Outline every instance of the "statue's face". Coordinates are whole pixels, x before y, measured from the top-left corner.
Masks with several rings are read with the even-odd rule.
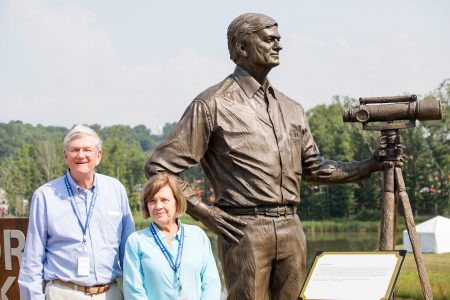
[[[247,67],[260,69],[262,68],[271,70],[270,69],[278,65],[279,65],[279,52],[282,48],[280,41],[280,35],[277,26],[270,26],[272,27],[265,28],[257,32],[250,34],[246,42],[245,49],[247,56],[245,59],[246,63]]]

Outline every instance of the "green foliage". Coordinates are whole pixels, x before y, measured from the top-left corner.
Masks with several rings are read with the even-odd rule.
[[[33,193],[39,186],[63,174],[66,168],[63,157],[63,147],[62,140],[68,129],[61,127],[45,127],[41,125],[35,126],[16,121],[6,124],[0,123],[0,183],[0,187],[6,190],[11,213],[16,213],[23,198],[30,200]],[[123,183],[127,190],[131,206],[137,211],[139,207],[139,196],[142,186],[146,180],[143,170],[144,164],[150,154],[145,150],[153,150],[148,148],[159,144],[162,140],[161,136],[151,135],[149,130],[142,125],[131,128],[127,126],[119,125],[103,128],[98,125],[90,126],[98,132],[103,141],[103,154],[102,161],[97,170],[98,172],[118,178]]]
[[[450,291],[449,287],[450,277],[450,253],[438,254],[430,254],[424,253],[423,258],[433,295],[433,299],[450,299]],[[408,253],[403,264],[395,289],[396,298],[398,297],[410,299],[423,299],[423,295],[416,265],[413,253]]]
[[[343,123],[342,118],[342,112],[345,107],[342,102],[346,105],[354,104],[355,101],[349,98],[343,98],[335,97],[332,105],[319,105],[309,111],[308,114],[310,127],[315,140],[323,156],[338,161],[351,161],[367,159],[371,157],[373,152],[378,146],[378,137],[372,132],[363,131],[359,124]],[[343,217],[352,218],[356,212],[366,209],[374,209],[379,207],[379,200],[381,197],[379,183],[379,178],[375,173],[372,179],[368,179],[358,183],[347,184],[324,187],[311,186],[302,191],[302,201],[300,211],[300,216],[305,219],[314,219],[318,220],[332,218],[341,218]]]
[[[380,210],[372,209],[363,209],[355,214],[354,219],[354,220],[359,221],[373,221],[380,220],[381,215]]]
[[[31,144],[35,141],[42,140],[52,140],[63,135],[68,130],[64,128],[52,126],[45,127],[41,125],[33,126],[30,124],[25,124],[20,121],[12,121],[8,123],[0,123],[0,160],[9,155],[11,155],[19,148],[26,144]]]
[[[442,102],[444,121],[425,122],[414,128],[399,131],[406,146],[406,160],[403,172],[410,200],[415,216],[440,214],[450,215],[449,185],[450,181],[450,121],[450,80],[446,80],[434,91],[426,95],[420,101],[438,100]],[[25,124],[19,121],[13,121],[6,124],[0,122],[0,188],[6,189],[12,210],[18,207],[22,198],[30,199],[35,189],[46,182],[63,174],[66,167],[63,160],[63,150],[62,139],[69,129],[60,127]],[[125,125],[117,125],[106,127],[96,124],[90,126],[101,135],[103,142],[103,157],[97,171],[117,178],[123,183],[127,190],[133,211],[139,211],[139,196],[146,179],[142,168],[153,151],[174,128],[177,123],[167,123],[163,128],[162,135],[153,135],[150,130],[143,125],[132,127]],[[303,182],[301,189],[301,202],[299,213],[302,220],[325,220],[337,218],[351,220],[373,220],[379,218],[381,194],[381,173],[376,173],[370,178],[357,183],[326,186],[320,186]],[[336,96],[331,104],[317,106],[308,111],[309,123],[316,142],[323,156],[338,161],[354,161],[369,158],[379,145],[379,132],[363,130],[360,124],[342,122],[342,109],[359,104],[356,99]],[[210,190],[210,185],[200,166],[197,165],[181,174],[184,180],[193,183],[194,189]]]
[[[349,221],[346,219],[336,219],[338,220],[314,221],[302,221],[303,228],[306,233],[327,232],[335,233],[338,232],[378,232],[380,227],[380,221],[353,221],[355,220]],[[308,237],[310,240],[311,236]]]
[[[432,212],[442,214],[450,214],[450,121],[450,78],[441,83],[440,87],[435,91],[426,96],[424,100],[437,100],[441,101],[442,107],[443,121],[433,122],[424,122],[423,125],[426,135],[425,140],[426,140],[425,155],[424,159],[426,159],[429,165],[428,172],[428,187],[433,187],[435,192],[423,197],[426,198],[428,207],[433,207]],[[426,205],[421,203],[422,207]]]
[[[178,124],[175,122],[171,123],[166,123],[163,128],[163,132],[162,137],[163,138],[167,137],[176,126]]]
[[[448,120],[450,116],[450,79],[443,82],[437,90],[424,97],[420,101],[438,100],[442,102],[443,112],[443,121],[429,121],[421,123],[415,128],[400,130],[406,149],[406,159],[403,173],[412,208],[416,216],[423,214],[432,215],[442,214],[447,216],[450,212],[449,184],[450,180],[450,126]],[[363,130],[359,124],[343,123],[341,118],[343,109],[349,106],[354,106],[358,104],[356,100],[346,97],[335,97],[332,105],[318,105],[308,112],[309,122],[313,135],[322,155],[328,158],[339,161],[356,161],[369,158],[379,145],[379,132]],[[313,219],[318,220],[343,217],[360,219],[367,218],[371,219],[377,217],[372,213],[380,210],[381,190],[382,192],[381,172],[356,184],[348,184],[325,187],[303,184],[301,192],[302,201],[299,214],[304,219]]]

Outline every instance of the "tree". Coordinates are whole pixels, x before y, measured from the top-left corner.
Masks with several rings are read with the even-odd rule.
[[[178,124],[175,122],[171,123],[166,123],[163,128],[162,139],[166,138],[176,126]]]
[[[139,125],[132,128],[132,133],[133,137],[139,141],[140,146],[143,151],[148,151],[155,147],[155,140],[154,136],[151,135],[151,130],[147,128],[143,125]]]
[[[428,158],[430,163],[430,168],[428,169],[429,179],[429,189],[432,185],[434,190],[429,190],[428,197],[433,203],[434,209],[433,214],[450,214],[450,154],[450,124],[449,120],[450,116],[450,79],[446,79],[439,85],[438,89],[424,97],[424,101],[431,100],[439,100],[442,105],[443,121],[425,122],[422,125],[425,130],[426,147],[425,154]]]
[[[61,142],[57,140],[51,140],[48,139],[37,142],[33,149],[35,150],[31,153],[37,168],[40,172],[39,173],[41,182],[47,182],[55,178],[64,172],[65,165],[63,158],[63,146]]]
[[[355,159],[355,154],[358,150],[353,139],[353,130],[351,125],[343,123],[342,118],[342,113],[343,107],[339,98],[335,98],[331,105],[319,105],[309,111],[308,114],[309,122],[313,136],[322,154],[334,160],[341,161],[351,161]],[[357,185],[353,184],[346,184],[344,185],[337,185],[327,186],[318,190],[319,194],[314,198],[320,198],[314,201],[321,201],[321,207],[324,212],[323,217],[339,218],[342,217],[349,217],[353,215],[357,209],[358,205],[356,196]],[[304,205],[308,204],[305,201]]]
[[[11,212],[14,213],[19,206],[22,199],[30,199],[33,192],[41,183],[39,179],[38,172],[36,165],[33,161],[32,156],[33,146],[29,144],[25,144],[14,153],[3,160],[0,166],[0,185],[4,188],[7,193]]]
[[[143,169],[145,160],[147,159],[146,153],[142,151],[136,140],[129,142],[119,137],[115,137],[104,140],[102,161],[97,168],[97,172],[114,177],[121,181],[126,188],[129,198],[130,205],[135,210],[137,210],[139,205],[139,194],[134,193],[139,191],[146,180]]]
[[[446,79],[437,89],[424,96],[422,101],[439,100],[442,104],[444,121],[423,122],[413,129],[399,130],[406,146],[406,160],[403,172],[411,204],[416,214],[450,214],[449,188],[450,184],[450,122],[450,79]],[[68,129],[61,127],[24,124],[20,121],[12,121],[6,124],[0,122],[0,187],[7,190],[13,209],[23,197],[30,199],[33,192],[41,185],[63,174],[65,169],[62,140]],[[132,208],[137,211],[139,204],[139,195],[146,180],[143,167],[152,152],[175,127],[177,123],[165,123],[162,135],[153,135],[150,130],[143,125],[138,125],[132,128],[126,125],[118,125],[103,127],[98,124],[90,125],[103,139],[103,159],[96,171],[117,178],[126,186]],[[322,154],[334,160],[345,161],[362,160],[372,156],[373,151],[378,148],[380,132],[363,130],[360,124],[342,122],[342,109],[359,104],[356,99],[336,96],[330,105],[319,105],[308,111],[309,121],[315,140]],[[356,183],[327,186],[302,183],[300,216],[305,219],[352,218],[367,220],[368,215],[376,219],[380,211],[381,191],[381,171],[369,179]],[[210,190],[210,185],[199,164],[181,174],[183,179],[196,185],[198,189]]]

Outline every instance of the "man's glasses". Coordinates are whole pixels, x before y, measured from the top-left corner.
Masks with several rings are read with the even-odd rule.
[[[70,148],[66,150],[70,155],[74,157],[78,155],[81,155],[81,152],[84,156],[88,157],[91,157],[95,155],[98,151],[96,149],[88,148]]]

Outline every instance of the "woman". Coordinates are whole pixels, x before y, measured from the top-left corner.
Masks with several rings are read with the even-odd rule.
[[[124,290],[126,299],[156,299],[160,300],[171,299],[187,299],[191,300],[204,299],[210,300],[219,299],[221,290],[220,280],[208,237],[201,228],[193,225],[183,225],[178,218],[186,210],[186,201],[182,193],[176,177],[168,174],[160,174],[151,177],[144,189],[141,199],[141,207],[145,218],[152,217],[151,225],[130,235],[126,244],[124,263]]]

